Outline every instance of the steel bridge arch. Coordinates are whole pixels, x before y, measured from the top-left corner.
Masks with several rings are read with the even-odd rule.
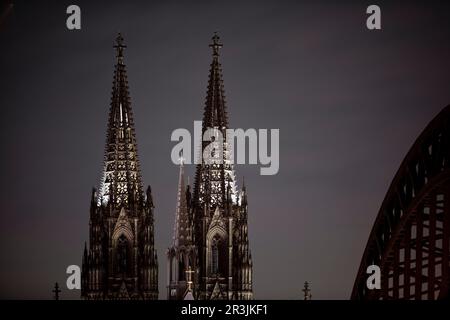
[[[449,260],[450,254],[449,244],[450,236],[450,104],[436,116],[419,136],[405,157],[390,186],[379,211],[369,237],[355,281],[351,297],[357,300],[380,299],[449,299],[450,280],[449,276],[450,270]],[[375,264],[381,268],[381,289],[368,289],[366,283],[368,275],[366,271],[368,266]]]

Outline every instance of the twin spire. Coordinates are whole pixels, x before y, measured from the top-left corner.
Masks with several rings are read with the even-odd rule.
[[[202,206],[205,204],[212,208],[216,206],[223,206],[227,200],[228,194],[229,192],[233,203],[236,203],[237,199],[234,169],[231,160],[231,146],[224,140],[223,147],[223,164],[211,165],[204,164],[197,166],[194,191],[194,200],[196,204]],[[220,130],[223,137],[226,137],[226,130],[229,125],[225,97],[222,69],[219,59],[219,50],[222,46],[219,36],[215,33],[209,46],[212,50],[213,59],[210,65],[208,85],[202,124],[202,135],[207,130],[211,128]],[[202,142],[202,154],[209,142]],[[231,188],[230,193],[227,188]]]
[[[248,214],[247,198],[244,183],[242,192],[238,192],[231,154],[233,145],[227,141],[228,118],[226,107],[221,65],[219,61],[219,51],[222,46],[218,35],[214,34],[210,47],[212,51],[212,61],[210,65],[208,84],[203,116],[202,137],[208,129],[212,129],[212,135],[217,137],[220,131],[224,139],[219,141],[222,159],[216,159],[211,162],[202,161],[196,167],[194,192],[192,196],[184,181],[184,162],[180,160],[180,167],[173,244],[167,251],[168,265],[168,299],[235,299],[239,300],[252,298],[252,264],[248,238],[247,214]],[[200,157],[204,154],[212,139],[201,142]]]
[[[122,35],[119,33],[116,39],[115,49],[117,61],[115,67],[107,132],[107,138],[105,151],[104,170],[100,185],[100,193],[98,199],[98,204],[109,204],[119,208],[144,199],[139,162],[137,152],[137,147],[133,117],[128,82],[127,74],[124,61],[124,49],[126,48]]]
[[[116,51],[116,61],[113,84],[105,153],[104,170],[100,185],[98,204],[106,204],[110,203],[117,206],[128,205],[130,200],[143,198],[142,184],[138,158],[134,124],[129,91],[127,75],[124,60],[124,49],[127,47],[121,34],[119,32],[114,47]],[[218,35],[215,32],[210,45],[213,51],[213,59],[211,66],[203,123],[203,127],[218,127],[222,129],[228,128],[228,123],[223,85],[221,66],[218,59],[219,55],[219,50],[222,46]]]

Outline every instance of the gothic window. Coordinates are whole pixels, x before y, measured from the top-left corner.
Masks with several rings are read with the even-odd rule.
[[[212,257],[211,262],[211,270],[212,274],[216,274],[219,273],[219,244],[220,240],[218,237],[214,237],[212,241],[211,252]]]
[[[185,279],[185,269],[184,258],[182,257],[180,257],[178,272],[179,272],[178,277],[179,281],[184,281]]]
[[[126,237],[122,234],[118,239],[117,241],[116,254],[116,264],[118,273],[127,273],[128,269],[128,241]]]

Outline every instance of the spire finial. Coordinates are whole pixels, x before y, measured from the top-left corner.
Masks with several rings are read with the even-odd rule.
[[[52,291],[54,294],[54,300],[59,300],[59,294],[61,291],[59,288],[58,282],[56,282],[54,288],[54,290]]]
[[[304,289],[302,290],[304,293],[304,300],[311,300],[312,296],[311,294],[311,290],[309,286],[309,284],[306,280],[304,284]]]
[[[220,43],[219,42],[220,38],[217,34],[217,32],[214,32],[214,34],[212,38],[212,42],[213,41],[209,46],[210,47],[213,49],[213,57],[218,57],[219,55],[219,49],[222,48],[222,44]]]
[[[123,63],[123,49],[127,47],[128,46],[124,45],[124,39],[119,31],[117,38],[116,36],[116,45],[114,45],[114,48],[116,48],[116,57],[118,58],[118,62],[121,63]]]

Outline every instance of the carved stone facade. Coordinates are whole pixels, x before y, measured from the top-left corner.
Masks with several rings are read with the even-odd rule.
[[[189,187],[184,185],[184,167],[181,160],[173,244],[168,250],[168,299],[230,299],[245,300],[253,298],[252,283],[252,259],[249,246],[247,193],[244,183],[241,191],[237,191],[235,174],[231,160],[229,146],[225,138],[228,125],[221,66],[219,59],[219,50],[221,46],[218,35],[214,35],[213,42],[210,46],[213,50],[213,59],[211,66],[206,101],[203,118],[202,136],[208,129],[220,131],[225,139],[221,147],[223,158],[219,161],[203,162],[197,165],[193,195]],[[201,155],[210,142],[202,142]]]
[[[152,196],[150,186],[144,195],[141,178],[136,139],[123,54],[123,38],[118,34],[116,47],[117,53],[108,126],[103,175],[98,193],[94,188],[92,193],[90,215],[89,249],[85,244],[82,266],[82,299],[158,299],[158,265],[156,251],[154,247],[153,206]]]

